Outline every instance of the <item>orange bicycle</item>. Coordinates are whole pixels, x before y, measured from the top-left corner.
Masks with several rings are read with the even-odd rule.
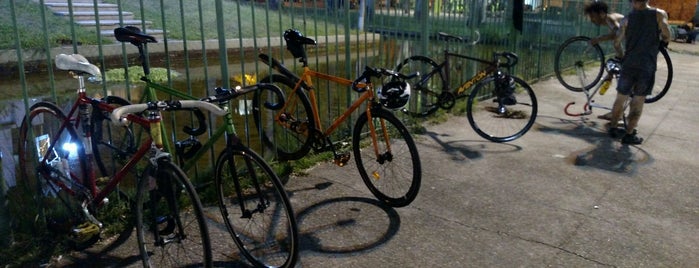
[[[283,105],[275,106],[263,105],[276,97],[264,92],[257,92],[253,100],[253,110],[255,122],[261,134],[262,142],[269,148],[274,151],[280,160],[293,160],[301,158],[310,152],[311,147],[317,151],[332,150],[335,164],[343,166],[350,160],[349,152],[339,154],[329,136],[348,119],[354,111],[363,111],[356,121],[352,134],[352,146],[356,164],[362,179],[373,194],[381,201],[388,205],[396,207],[406,206],[416,198],[420,186],[421,176],[421,166],[417,149],[415,143],[407,129],[390,109],[399,109],[406,104],[410,96],[410,86],[402,80],[411,78],[390,70],[366,67],[361,76],[354,81],[314,71],[309,68],[304,45],[315,44],[315,40],[303,36],[299,31],[291,29],[284,32],[288,50],[303,64],[303,74],[299,77],[277,60],[265,54],[259,54],[261,60],[280,73],[271,75],[262,79],[260,83],[272,83],[280,87],[284,93],[286,100]],[[340,85],[349,86],[361,95],[327,128],[323,130],[317,104],[312,78],[322,79]],[[375,95],[371,77],[391,76],[394,81],[384,84]]]

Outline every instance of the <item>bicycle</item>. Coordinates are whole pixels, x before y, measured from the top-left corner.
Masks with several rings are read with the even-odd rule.
[[[308,154],[312,148],[316,151],[332,150],[334,163],[342,167],[350,160],[349,152],[338,153],[329,136],[356,111],[361,112],[355,123],[352,135],[352,146],[356,165],[363,180],[373,195],[385,204],[395,207],[408,206],[416,197],[420,186],[421,176],[421,168],[417,148],[408,130],[389,109],[401,107],[409,96],[409,85],[403,82],[386,83],[375,95],[373,84],[369,81],[371,77],[389,76],[398,79],[410,78],[389,70],[366,67],[362,74],[355,81],[310,70],[304,46],[310,44],[315,45],[315,40],[305,37],[297,30],[290,29],[284,32],[288,50],[303,64],[303,74],[299,77],[277,60],[265,54],[259,54],[260,59],[278,72],[261,79],[261,83],[273,83],[281,88],[285,96],[285,101],[282,106],[268,107],[262,104],[267,100],[274,97],[257,92],[253,98],[253,111],[254,119],[264,145],[275,152],[279,160],[297,160]],[[321,79],[342,86],[351,86],[352,90],[360,94],[356,100],[324,130],[322,126],[312,80],[314,78]],[[366,137],[370,140],[366,143],[361,140]]]
[[[538,106],[536,97],[531,87],[522,79],[510,74],[509,70],[516,65],[518,58],[516,54],[509,52],[494,52],[492,61],[451,52],[447,46],[443,52],[443,59],[440,63],[426,56],[417,55],[411,56],[399,63],[395,70],[402,73],[409,73],[420,72],[420,76],[409,82],[415,92],[403,112],[414,117],[424,117],[434,114],[439,108],[449,110],[454,107],[456,100],[468,97],[467,101],[466,112],[469,123],[473,130],[480,136],[492,142],[508,142],[523,136],[531,127],[535,121],[537,114]],[[452,68],[449,63],[451,58],[457,58],[467,60],[487,65],[455,89],[450,86]],[[450,40],[464,42],[464,38],[441,32],[437,35],[448,45]],[[466,90],[472,88],[471,92]]]
[[[609,81],[610,76],[606,76],[602,79],[606,67],[605,55],[599,44],[591,45],[590,42],[591,38],[584,36],[577,36],[567,39],[557,50],[554,61],[554,71],[559,82],[566,88],[575,92],[579,92],[586,91],[589,103],[590,96],[588,91],[601,81]],[[655,82],[652,93],[646,96],[645,103],[652,103],[661,99],[668,91],[672,83],[673,73],[673,68],[671,59],[666,48],[660,45],[660,55],[663,56],[658,58]]]
[[[206,132],[206,122],[201,110],[194,110],[197,121],[196,127],[185,126],[182,130],[190,136],[186,139],[175,142],[174,150],[185,173],[194,168],[198,160],[213,148],[216,142],[225,137],[225,146],[216,159],[213,179],[220,211],[225,225],[234,242],[247,260],[257,267],[293,267],[298,260],[299,245],[298,228],[290,201],[278,176],[263,158],[242,143],[237,135],[229,105],[229,101],[251,92],[268,92],[277,103],[267,103],[262,104],[269,107],[280,106],[283,101],[283,96],[280,89],[273,84],[260,84],[232,89],[216,88],[215,93],[200,100],[214,104],[224,111],[222,124],[212,132],[206,143],[202,144],[196,137]],[[143,100],[157,100],[157,91],[185,100],[197,99],[180,91],[154,82],[149,78],[150,70],[147,59],[145,45],[155,41],[154,37],[143,34],[137,27],[125,27],[115,29],[115,38],[121,42],[128,42],[138,47],[140,60],[145,74],[141,79],[145,84]],[[165,140],[166,133],[162,132]]]
[[[34,104],[20,126],[19,158],[21,179],[14,190],[12,210],[13,250],[23,250],[27,259],[19,259],[22,266],[39,266],[55,252],[50,251],[34,252],[43,249],[52,249],[51,244],[65,236],[75,243],[86,247],[97,241],[103,225],[96,217],[101,208],[110,203],[106,197],[112,193],[141,159],[147,159],[145,168],[136,188],[136,203],[130,204],[129,209],[136,211],[137,219],[126,224],[135,224],[139,234],[138,245],[142,252],[141,257],[144,266],[212,265],[211,247],[201,202],[188,178],[172,161],[170,155],[162,150],[163,145],[160,133],[160,111],[151,111],[144,117],[129,115],[129,120],[149,130],[149,137],[138,146],[125,165],[110,177],[97,179],[93,166],[92,136],[93,130],[91,123],[92,108],[102,112],[111,112],[116,108],[103,100],[87,97],[84,76],[96,77],[100,76],[99,68],[91,64],[82,55],[56,55],[56,67],[74,74],[78,81],[77,98],[67,114],[55,104],[45,101]],[[154,241],[147,244],[146,237]],[[82,135],[78,136],[78,127]],[[145,237],[145,232],[152,234]]]

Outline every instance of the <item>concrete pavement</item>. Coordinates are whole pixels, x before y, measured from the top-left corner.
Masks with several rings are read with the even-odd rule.
[[[523,137],[511,143],[497,144],[483,140],[469,128],[465,117],[451,117],[447,123],[427,126],[427,134],[417,137],[424,174],[419,197],[407,208],[387,209],[376,204],[352,165],[341,168],[325,162],[310,170],[306,176],[292,179],[287,186],[299,217],[299,225],[307,243],[302,245],[301,267],[584,267],[699,267],[699,186],[698,175],[699,107],[694,103],[699,97],[698,85],[699,56],[672,53],[675,76],[671,90],[661,101],[646,106],[638,130],[646,140],[639,146],[625,146],[607,137],[603,124],[594,114],[587,118],[570,118],[563,113],[564,104],[574,100],[583,101],[584,95],[567,91],[553,78],[533,84],[539,101],[539,114],[535,127]],[[312,187],[320,183],[331,183],[330,187],[318,190]],[[699,45],[685,45],[680,48],[689,50]],[[354,222],[349,227],[338,222]]]

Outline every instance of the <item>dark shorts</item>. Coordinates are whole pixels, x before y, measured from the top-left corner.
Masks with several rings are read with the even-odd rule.
[[[618,92],[625,95],[631,95],[632,93],[636,96],[645,96],[651,94],[654,85],[655,79],[655,71],[646,70],[635,68],[627,68],[623,67],[620,75],[618,80],[617,89]]]

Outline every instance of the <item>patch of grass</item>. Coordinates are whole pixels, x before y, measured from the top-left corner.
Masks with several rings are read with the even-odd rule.
[[[126,76],[126,70],[122,68],[107,70],[104,75],[104,80],[108,82],[124,82],[127,78],[131,83],[138,82],[143,82],[139,79],[144,76],[144,72],[142,66],[132,66],[128,68],[128,78]],[[151,68],[151,72],[149,77],[152,81],[157,82],[164,82],[168,81],[168,69],[164,68],[157,67]],[[171,77],[178,77],[180,74],[174,70],[170,70]]]
[[[225,21],[221,30],[227,39],[273,36],[278,36],[285,30],[289,28],[301,29],[305,34],[309,35],[313,33],[327,35],[337,34],[344,27],[325,27],[328,25],[315,22],[334,17],[317,12],[312,16],[302,16],[296,13],[295,9],[266,10],[266,6],[238,1],[222,1],[222,7]],[[122,9],[132,12],[137,19],[143,18],[153,23],[148,28],[155,29],[166,29],[168,38],[175,39],[195,40],[208,39],[218,39],[215,1],[185,1],[171,0],[159,1],[121,0]],[[117,0],[108,0],[104,2],[116,4]]]
[[[2,1],[0,4],[0,49],[16,49],[15,38],[15,30],[17,30],[20,37],[20,46],[24,49],[36,49],[43,48],[47,46],[54,47],[71,44],[72,37],[71,28],[75,29],[76,41],[80,44],[98,44],[98,37],[95,29],[84,28],[76,25],[71,25],[69,20],[64,17],[54,16],[52,12],[47,8],[40,6],[37,2],[31,1],[14,1],[14,12],[16,16],[17,26],[13,25],[12,16],[12,11],[10,7],[10,1]],[[42,24],[41,16],[42,8],[46,19],[46,25]],[[46,29],[46,31],[38,30],[39,29]],[[107,39],[102,42],[109,42]]]

